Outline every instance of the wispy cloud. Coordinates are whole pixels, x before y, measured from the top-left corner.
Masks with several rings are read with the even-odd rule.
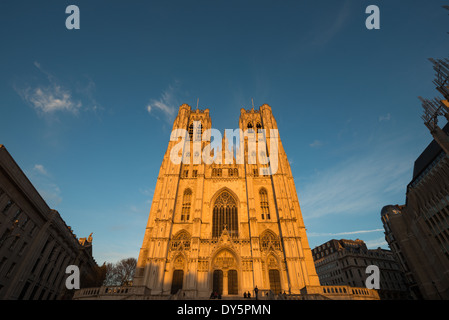
[[[65,111],[70,113],[77,114],[82,105],[81,101],[76,101],[73,97],[71,91],[65,88],[56,80],[54,76],[42,68],[41,64],[37,62],[34,62],[35,67],[42,73],[47,76],[48,84],[46,85],[41,84],[34,86],[28,86],[24,88],[16,88],[16,90],[22,98],[34,108],[39,114],[52,114],[56,112],[61,112]]]
[[[386,242],[385,237],[380,237],[382,238],[378,238],[370,240],[365,241],[365,243],[369,250],[370,249],[377,249],[375,248],[382,247],[386,248],[388,247],[388,243]]]
[[[315,140],[310,144],[308,145],[313,148],[321,147],[323,144],[323,142],[319,140]]]
[[[413,165],[414,156],[407,152],[398,152],[400,142],[389,141],[375,146],[370,145],[370,151],[349,157],[344,161],[315,174],[306,181],[302,180],[302,188],[298,190],[298,194],[304,217],[311,218],[317,218],[329,215],[362,214],[374,208],[379,211],[385,203],[385,196],[402,195],[409,180]]]
[[[52,180],[54,180],[52,176],[45,167],[41,164],[35,164],[31,171],[27,173],[27,175],[42,197],[46,201],[49,206],[53,208],[57,206],[61,203],[62,199],[61,195],[61,191],[57,184]]]
[[[310,237],[332,236],[339,236],[350,235],[363,234],[377,232],[384,232],[384,229],[373,229],[371,230],[363,230],[351,231],[335,233],[313,233],[313,232],[306,234]]]
[[[314,38],[311,44],[319,46],[325,45],[329,42],[342,30],[351,14],[351,10],[350,8],[351,2],[347,0],[343,4],[339,4],[340,10],[334,14],[335,19],[326,25],[324,30],[323,30],[317,34],[314,34]]]
[[[147,104],[146,109],[150,114],[155,115],[155,111],[160,111],[168,121],[172,120],[174,117],[178,103],[175,94],[176,90],[174,86],[169,86],[161,95],[160,99],[151,99],[149,103]]]
[[[46,170],[43,165],[39,164],[37,164],[34,166],[34,170],[35,170],[41,174],[46,175],[48,174]]]
[[[391,119],[391,115],[390,113],[386,113],[388,114],[384,116],[383,115],[378,117],[379,122],[385,121],[389,121]]]
[[[56,84],[53,84],[47,87],[27,88],[21,92],[23,99],[30,103],[38,112],[47,113],[52,113],[58,111],[68,111],[76,114],[81,106],[81,103],[73,101],[70,91],[67,90]]]

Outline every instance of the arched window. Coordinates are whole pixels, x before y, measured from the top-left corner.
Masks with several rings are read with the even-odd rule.
[[[184,192],[183,197],[182,209],[181,216],[181,221],[188,221],[190,217],[191,198],[192,192],[190,189],[186,189]]]
[[[196,128],[195,139],[195,141],[201,141],[202,139],[202,126],[200,122],[199,124]]]
[[[281,248],[279,237],[274,234],[274,233],[267,231],[262,234],[260,238],[261,247],[261,251],[272,250],[280,250]]]
[[[263,126],[259,123],[261,122],[257,122],[256,126],[256,130],[258,133],[260,129],[261,131],[262,127]]]
[[[228,232],[231,237],[238,237],[238,220],[237,205],[236,201],[232,195],[228,191],[223,191],[217,199],[216,199],[213,210],[213,214],[212,237],[221,237],[222,231],[226,228]]]
[[[194,140],[193,139],[193,137],[194,127],[192,122],[189,127],[189,128],[188,132],[189,130],[190,141]]]
[[[183,230],[176,234],[171,241],[171,250],[190,250],[190,243],[191,239],[189,234],[187,231]]]
[[[248,122],[247,126],[248,132],[253,132],[253,124],[250,122]]]
[[[271,219],[270,218],[270,215],[268,201],[268,197],[267,192],[265,189],[261,189],[259,193],[260,199],[261,212],[261,216],[262,220],[268,219],[267,220]]]

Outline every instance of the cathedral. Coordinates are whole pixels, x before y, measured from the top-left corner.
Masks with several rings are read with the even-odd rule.
[[[225,132],[217,144],[217,130],[213,129],[209,110],[192,109],[189,105],[183,104],[179,108],[170,140],[159,171],[148,221],[138,259],[133,285],[149,287],[152,295],[169,295],[182,292],[184,297],[195,298],[209,297],[213,292],[224,297],[241,296],[248,292],[253,296],[255,287],[260,294],[273,293],[299,294],[301,289],[307,286],[320,286],[308,241],[295,186],[290,167],[277,130],[277,124],[269,105],[265,104],[258,109],[240,110],[238,129]]]

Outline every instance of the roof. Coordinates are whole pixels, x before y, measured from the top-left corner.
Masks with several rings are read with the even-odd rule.
[[[434,159],[443,151],[439,144],[434,140],[432,141],[415,161],[414,165],[413,176],[412,181],[418,177],[420,173],[424,171],[429,164],[431,164]],[[442,129],[445,133],[449,134],[449,121]]]

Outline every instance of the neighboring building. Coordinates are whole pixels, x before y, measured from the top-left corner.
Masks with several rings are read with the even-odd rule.
[[[381,219],[384,225],[386,240],[403,267],[409,287],[415,298],[420,299],[449,299],[449,160],[446,154],[434,139],[415,161],[412,181],[407,185],[406,204],[402,206],[385,206],[381,212]],[[446,135],[449,131],[449,123],[442,130]]]
[[[334,239],[312,249],[312,253],[318,275],[322,286],[337,285],[347,285],[353,287],[366,287],[365,282],[369,274],[366,273],[366,268],[370,265],[375,265],[379,267],[380,275],[380,287],[378,291],[380,299],[407,299],[407,288],[402,270],[396,261],[391,251],[382,249],[368,249],[365,243],[361,239],[349,240],[345,239],[337,240]]]
[[[92,236],[78,240],[57,211],[50,209],[3,145],[0,145],[0,300],[41,300],[69,298],[74,294],[65,290],[65,280],[69,274],[65,273],[67,265],[77,265],[80,269],[81,283],[90,286],[96,283],[89,278],[99,269],[92,256]]]

